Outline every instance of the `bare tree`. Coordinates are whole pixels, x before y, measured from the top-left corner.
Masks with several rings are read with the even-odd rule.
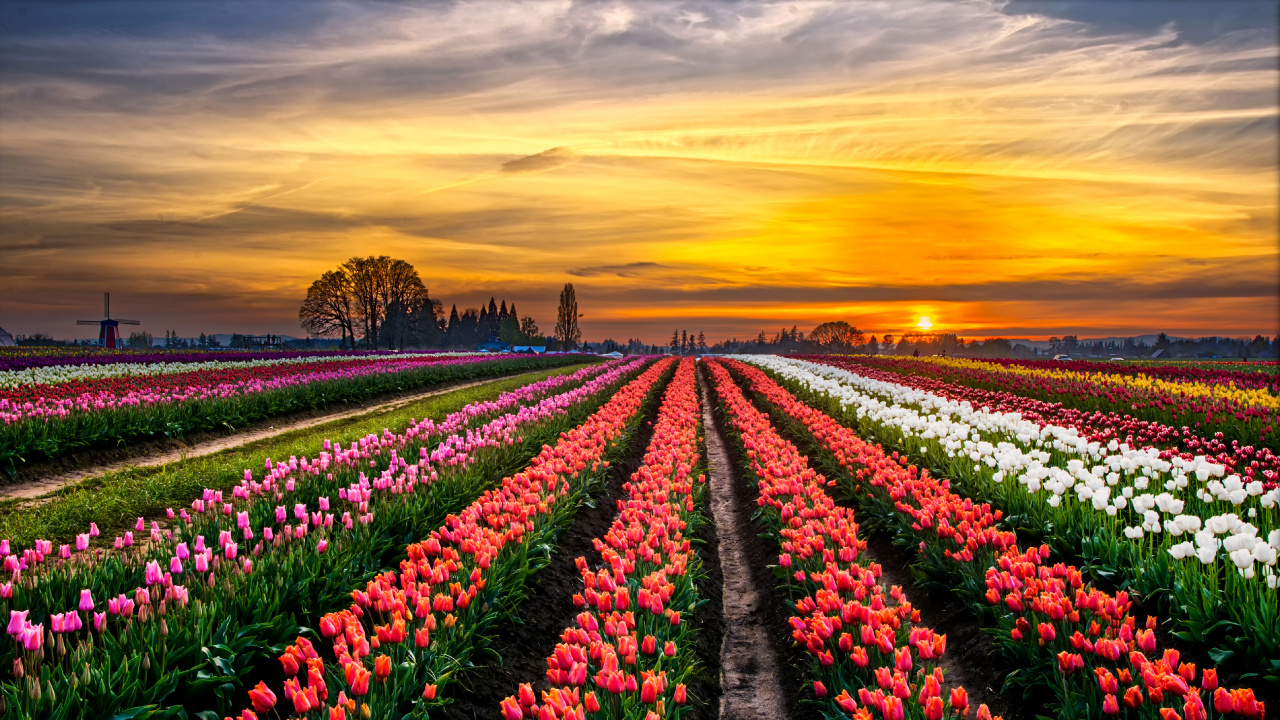
[[[300,325],[312,336],[325,336],[337,332],[341,332],[342,344],[354,346],[355,338],[355,319],[353,312],[351,285],[350,280],[342,269],[326,272],[308,288],[307,295],[299,311]]]
[[[578,308],[575,291],[571,283],[566,283],[560,295],[559,305],[555,330],[555,336],[562,349],[567,350],[575,349],[581,340],[581,333],[578,320],[582,315],[578,313]]]

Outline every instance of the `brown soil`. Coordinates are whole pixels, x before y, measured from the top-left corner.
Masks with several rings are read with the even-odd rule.
[[[515,375],[492,377],[474,381],[445,383],[433,386],[429,391],[389,394],[360,403],[353,409],[337,411],[303,411],[260,421],[230,435],[213,431],[193,433],[184,440],[168,439],[133,444],[119,449],[87,451],[70,457],[42,463],[34,463],[19,470],[16,481],[0,487],[0,500],[37,498],[66,486],[108,473],[132,467],[152,467],[208,455],[291,432],[345,419],[394,410],[423,399],[500,380],[541,371],[532,371]]]
[[[782,602],[773,592],[774,578],[761,576],[775,554],[753,530],[750,517],[754,510],[754,502],[728,453],[718,413],[713,412],[714,399],[705,377],[700,373],[707,454],[711,487],[711,509],[716,525],[723,583],[723,613],[725,629],[720,655],[720,680],[722,691],[719,716],[724,720],[779,719],[788,717],[798,698],[794,694],[802,679],[792,676],[796,663],[780,661],[778,630],[787,627],[781,612]],[[783,683],[792,693],[784,692]]]

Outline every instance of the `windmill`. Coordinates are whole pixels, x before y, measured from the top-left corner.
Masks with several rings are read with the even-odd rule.
[[[109,309],[109,293],[104,293],[104,320],[78,320],[76,325],[100,325],[99,341],[102,347],[114,349],[118,347],[119,334],[117,329],[119,325],[140,325],[140,321],[123,319],[111,319]]]

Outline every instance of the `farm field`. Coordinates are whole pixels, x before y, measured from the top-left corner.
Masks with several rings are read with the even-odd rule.
[[[5,348],[0,355],[0,469],[10,477],[26,462],[57,459],[81,451],[124,445],[154,438],[178,438],[200,431],[229,430],[288,413],[321,408],[444,383],[565,365],[582,361],[574,355],[525,356],[466,353],[401,353],[379,352],[315,353],[127,352],[109,354],[79,351],[38,354]]]
[[[775,717],[809,719],[1262,718],[1275,711],[1280,680],[1280,466],[1274,369],[836,356],[631,356],[586,363],[583,357],[340,355],[186,359],[178,369],[147,356],[13,355],[5,372],[26,438],[97,428],[197,407],[208,417],[269,394],[350,381],[353,394],[393,378],[423,383],[540,369],[535,375],[495,380],[380,415],[312,429],[169,467],[120,472],[33,505],[0,506],[0,608],[10,639],[0,643],[0,714],[7,718],[488,718],[546,720]],[[252,381],[214,403],[204,391],[185,398],[172,378],[204,377],[211,388],[226,380],[220,373],[302,378],[295,384]],[[106,392],[112,382],[140,403],[33,402],[70,383],[65,399]]]

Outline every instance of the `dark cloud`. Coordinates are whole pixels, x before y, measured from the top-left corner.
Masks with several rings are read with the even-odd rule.
[[[618,265],[595,266],[578,268],[567,270],[568,274],[577,277],[590,277],[602,275],[614,275],[618,277],[633,278],[639,277],[652,271],[667,269],[670,267],[654,262],[637,262]]]
[[[565,166],[580,161],[581,157],[571,149],[566,147],[556,147],[536,154],[504,162],[500,168],[503,173],[521,173],[544,172]]]

